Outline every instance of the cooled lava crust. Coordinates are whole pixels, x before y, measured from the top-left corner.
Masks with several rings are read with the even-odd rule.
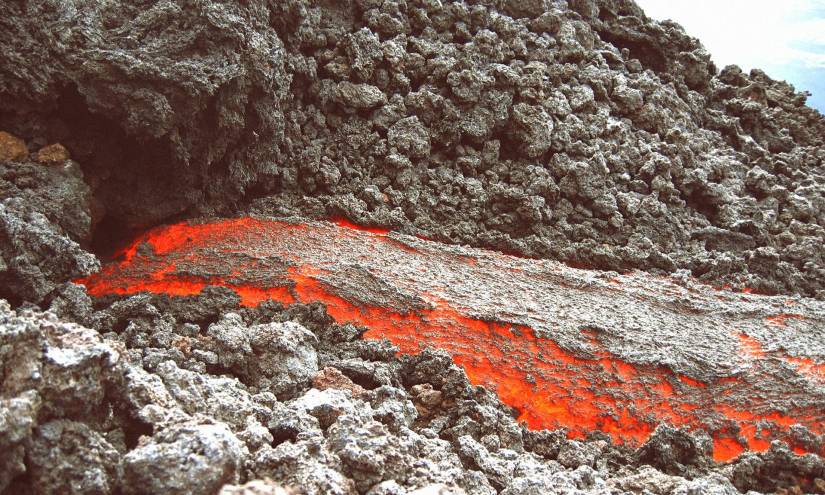
[[[79,281],[95,296],[147,292],[177,296],[195,295],[208,286],[231,287],[249,307],[271,298],[284,304],[322,302],[335,321],[366,326],[365,339],[389,339],[403,353],[417,353],[430,346],[448,351],[474,383],[492,389],[533,429],[566,429],[571,438],[581,438],[594,431],[606,432],[619,444],[639,447],[662,421],[691,430],[705,430],[713,439],[715,460],[728,461],[746,450],[765,451],[775,439],[786,442],[795,452],[825,455],[825,351],[820,334],[825,326],[825,302],[798,298],[763,296],[716,289],[687,280],[660,278],[642,273],[620,275],[575,269],[556,262],[520,258],[489,251],[447,246],[421,239],[339,222],[290,223],[258,217],[190,222],[158,228],[139,237],[100,273]]]

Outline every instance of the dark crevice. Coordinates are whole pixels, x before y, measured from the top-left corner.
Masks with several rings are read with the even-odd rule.
[[[720,212],[715,200],[708,197],[700,191],[694,191],[687,199],[687,205],[692,208],[697,212],[703,215],[713,225],[717,225]]]
[[[294,442],[297,438],[298,433],[299,433],[298,429],[286,426],[281,426],[281,427],[269,430],[273,438],[272,446],[276,447],[281,444],[287,442]]]
[[[124,422],[124,440],[126,447],[130,450],[134,449],[138,446],[140,437],[143,436],[151,436],[153,433],[153,426],[140,420],[132,420]]]
[[[115,259],[117,254],[130,244],[143,230],[129,228],[129,226],[113,217],[104,217],[104,219],[98,224],[90,247],[92,252],[102,260],[106,261]]]
[[[600,37],[605,41],[610,43],[620,49],[627,49],[631,57],[639,60],[644,66],[649,68],[658,73],[663,73],[667,71],[667,59],[664,53],[651,42],[627,39],[611,32],[602,30],[598,32]]]

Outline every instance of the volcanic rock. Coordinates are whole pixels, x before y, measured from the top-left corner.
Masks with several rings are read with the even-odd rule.
[[[60,227],[55,225],[45,216],[20,198],[11,198],[0,201],[0,284],[0,295],[19,302],[24,300],[39,302],[60,285],[74,278],[90,274],[99,269],[99,263],[95,256],[85,251],[74,241],[69,238]]]
[[[13,397],[8,397],[5,393],[0,401],[0,448],[4,453],[0,469],[0,491],[5,490],[14,478],[26,473],[25,458],[25,441],[32,436],[33,429],[37,423],[37,412],[40,406],[40,398],[36,391],[28,391]]]
[[[314,388],[321,390],[332,389],[346,390],[351,392],[353,396],[357,397],[362,395],[365,391],[361,386],[356,384],[339,370],[332,367],[326,367],[317,373],[313,379],[312,383]]]
[[[21,161],[27,158],[29,154],[28,149],[24,141],[6,132],[0,130],[0,161]]]
[[[121,481],[120,453],[99,433],[83,423],[64,420],[57,420],[39,426],[34,433],[28,452],[29,466],[29,475],[33,484],[32,488],[35,493],[54,494],[68,493],[89,494],[105,494],[116,493]]]
[[[650,20],[632,0],[515,1],[349,0],[102,2],[17,1],[0,6],[0,123],[0,192],[0,298],[0,362],[0,493],[281,493],[279,487],[304,493],[654,493],[821,492],[825,453],[822,328],[825,292],[825,121],[791,85],[731,65],[718,71],[706,49],[675,23]],[[164,222],[127,246],[125,237]]]
[[[540,0],[471,4],[464,2],[329,2],[298,0],[236,4],[215,1],[194,7],[184,0],[144,8],[120,1],[75,13],[68,6],[8,5],[0,25],[2,91],[0,125],[32,141],[63,143],[80,162],[106,213],[105,226],[146,226],[174,216],[235,211],[242,197],[247,210],[266,214],[340,217],[437,239],[617,271],[638,269],[667,274],[684,269],[710,284],[824,298],[823,225],[822,115],[805,106],[805,95],[757,70],[747,75],[733,65],[718,72],[705,48],[675,23],[652,21],[634,2],[607,0],[560,3]],[[692,235],[710,227],[735,243]],[[761,248],[775,249],[777,257],[765,263]],[[635,238],[646,238],[651,246],[640,250]]]
[[[281,139],[285,124],[281,107],[292,77],[284,71],[285,49],[269,18],[278,15],[259,1],[249,5],[216,2],[194,6],[185,1],[160,4],[148,8],[128,2],[84,8],[82,17],[75,15],[74,5],[61,5],[56,8],[24,3],[6,5],[2,16],[0,45],[6,55],[0,68],[2,84],[2,121],[14,120],[21,133],[63,143],[105,187],[98,193],[113,219],[131,224],[144,224],[184,210],[204,197],[200,186],[211,170],[236,170],[215,190],[236,195],[245,188],[246,163],[271,161],[279,152],[271,147]],[[234,155],[232,150],[246,148],[246,156]],[[21,115],[41,116],[46,119],[26,118]]]
[[[218,363],[233,370],[244,381],[259,388],[268,390],[277,395],[288,395],[308,384],[318,370],[317,356],[314,346],[317,342],[317,337],[299,324],[288,322],[246,327],[237,314],[229,314],[221,321],[209,326],[208,334],[217,342]]]
[[[43,315],[25,311],[18,315],[10,310],[6,302],[0,299],[0,362],[4,363],[0,379],[0,440],[4,453],[0,458],[0,490],[5,490],[16,476],[27,473],[39,493],[64,493],[68,491],[83,493],[112,493],[119,484],[117,454],[99,433],[76,421],[83,421],[95,417],[104,406],[106,388],[116,376],[121,354],[92,330],[61,322],[53,315]]]
[[[727,461],[747,449],[765,451],[776,436],[804,451],[823,453],[823,347],[816,337],[816,327],[825,317],[825,309],[820,301],[739,294],[715,290],[688,280],[654,278],[643,273],[620,275],[578,270],[544,260],[529,260],[476,249],[454,248],[408,236],[348,228],[329,223],[295,224],[263,218],[189,222],[154,230],[133,242],[126,261],[107,266],[101,274],[82,281],[95,296],[143,291],[191,295],[214,283],[237,287],[242,305],[258,306],[258,292],[267,291],[283,303],[324,301],[328,313],[340,324],[355,323],[367,327],[366,339],[389,339],[405,353],[418,353],[429,347],[444,348],[475,382],[498,392],[500,398],[518,411],[519,418],[535,429],[566,427],[581,439],[594,429],[610,433],[615,441],[639,447],[652,436],[641,459],[659,459],[674,474],[688,474],[686,466],[702,463],[709,445],[664,428],[655,433],[659,421],[711,433],[714,458]],[[219,346],[218,359],[256,386],[269,386],[255,377],[272,377],[269,391],[289,398],[317,372],[316,337],[299,326],[284,324],[245,326],[237,314],[210,326],[209,333]],[[256,262],[235,271],[231,284],[209,274],[216,273],[211,251],[244,257],[269,256],[290,260],[280,286],[256,286],[257,281],[277,281]],[[414,402],[425,416],[449,396],[422,359],[420,382],[408,371]],[[348,409],[312,389],[300,402],[316,398],[331,408],[305,407],[325,428]],[[556,454],[563,465],[572,468],[597,462],[592,443],[581,449],[574,442]],[[367,258],[370,276],[354,286],[349,275]],[[255,360],[249,360],[256,339],[271,349],[255,351]],[[812,433],[810,438],[791,428],[795,423]],[[290,391],[279,387],[282,379],[295,385]],[[608,419],[617,409],[624,411],[618,419]]]
[[[28,301],[38,303],[66,282],[78,276],[96,271],[99,266],[97,259],[82,249],[91,241],[94,221],[92,211],[94,204],[90,187],[85,183],[78,164],[70,161],[59,167],[44,167],[40,164],[25,162],[12,164],[0,161],[0,255],[0,296],[16,302]]]
[[[217,495],[294,495],[296,492],[267,480],[256,480],[242,485],[225,485]]]
[[[68,150],[63,145],[56,143],[44,147],[39,150],[36,155],[36,161],[39,163],[48,165],[59,164],[68,160],[71,158]]]
[[[237,482],[246,453],[242,443],[233,435],[225,425],[219,423],[180,425],[157,433],[127,454],[124,460],[124,494],[154,494],[159,493],[208,495],[214,493],[224,485]]]

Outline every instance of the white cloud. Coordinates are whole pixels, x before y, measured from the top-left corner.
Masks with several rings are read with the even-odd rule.
[[[821,18],[825,9],[825,0],[636,0],[649,16],[661,20],[669,18],[681,23],[688,33],[700,39],[720,67],[730,64],[736,64],[747,70],[756,67],[768,69],[792,65],[801,65],[812,68],[825,68],[825,18]],[[818,10],[820,18],[816,18]]]
[[[635,0],[649,16],[657,20],[671,19],[682,25],[688,34],[700,39],[719,68],[732,64],[739,65],[745,72],[755,68],[763,69],[772,77],[789,81],[800,90],[808,90],[814,93],[808,104],[825,112],[825,0]]]

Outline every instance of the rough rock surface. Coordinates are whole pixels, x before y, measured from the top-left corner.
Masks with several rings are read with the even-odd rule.
[[[820,247],[825,238],[824,120],[792,87],[756,71],[746,74],[733,65],[718,72],[702,45],[672,22],[653,22],[630,0],[511,1],[351,0],[340,2],[309,0],[231,2],[176,0],[146,5],[120,1],[97,4],[70,2],[53,6],[33,1],[5,3],[0,14],[0,126],[40,145],[60,141],[83,166],[97,197],[106,207],[105,236],[125,225],[142,226],[185,214],[234,212],[242,200],[253,211],[276,215],[337,216],[434,238],[620,271],[635,269],[668,272],[684,269],[711,283],[768,292],[825,297],[825,261]]]
[[[0,159],[0,296],[16,302],[28,301],[39,303],[60,285],[69,280],[95,271],[100,267],[95,257],[82,249],[91,243],[96,203],[78,164],[67,158],[53,162],[48,166],[29,161],[15,162]],[[60,155],[51,158],[65,158]]]
[[[598,437],[577,441],[566,440],[563,434],[528,430],[489,391],[469,385],[465,373],[442,352],[427,351],[417,356],[399,356],[382,342],[361,340],[349,325],[336,326],[320,304],[284,306],[268,302],[254,309],[227,303],[222,291],[207,291],[200,296],[170,300],[165,297],[136,296],[92,309],[81,300],[89,298],[82,292],[63,291],[61,307],[85,308],[65,317],[85,321],[91,328],[58,321],[54,314],[12,309],[0,301],[0,361],[7,363],[0,378],[0,493],[216,493],[225,483],[222,493],[279,493],[275,486],[293,487],[301,493],[371,493],[375,494],[434,493],[509,494],[558,492],[592,494],[624,491],[663,494],[766,492],[799,486],[814,493],[825,475],[825,463],[816,455],[798,456],[778,444],[763,454],[748,454],[730,464],[718,465],[710,458],[705,435],[664,428],[635,452]],[[244,368],[224,368],[215,360],[224,345],[209,337],[210,319],[249,329],[267,321],[305,329],[318,337],[309,341],[323,370],[338,368],[351,380],[363,381],[363,369],[382,369],[387,383],[365,382],[359,395],[346,386],[311,388],[308,382],[276,397],[278,379],[245,385]],[[247,364],[280,353],[278,345],[246,357]],[[274,334],[273,339],[288,343],[292,334]],[[284,368],[276,371],[288,377],[291,370]]]
[[[240,471],[245,455],[243,445],[225,424],[197,424],[183,424],[168,428],[141,443],[123,458],[124,482],[124,493],[138,495],[163,493],[184,495],[192,493],[205,494],[214,493],[226,484],[238,481]]]
[[[291,322],[266,324],[247,327],[238,314],[230,313],[220,321],[210,326],[207,333],[216,343],[219,364],[229,369],[242,378],[245,383],[259,387],[264,386],[279,395],[292,392],[297,388],[305,386],[318,370],[316,352],[313,344],[317,342],[316,336],[300,325]]]
[[[322,303],[245,307],[236,291],[208,286],[196,297],[139,296],[93,299],[70,282],[99,268],[90,246],[104,251],[135,229],[183,217],[245,214],[337,218],[436,239],[622,272],[637,269],[770,293],[825,298],[825,146],[825,121],[792,87],[756,70],[747,75],[734,66],[718,71],[700,44],[674,23],[652,21],[630,0],[270,0],[64,1],[0,1],[0,299],[0,346],[0,494],[30,495],[42,493],[282,493],[281,488],[308,493],[430,494],[545,493],[825,493],[825,463],[816,455],[801,456],[780,443],[722,465],[710,459],[706,435],[662,426],[639,450],[616,445],[599,433],[571,442],[562,431],[530,431],[490,392],[474,386],[444,351],[403,357],[387,342],[363,341],[364,327],[335,324]],[[380,289],[360,294],[368,301],[390,299],[414,312],[423,302]],[[351,292],[370,279],[369,271],[353,267],[341,281]],[[819,441],[791,425],[800,440]]]
[[[77,277],[88,275],[98,270],[100,266],[95,256],[85,251],[74,241],[69,238],[60,227],[54,224],[34,207],[20,198],[11,198],[0,201],[0,294],[16,302],[27,301],[40,302],[59,285]]]

